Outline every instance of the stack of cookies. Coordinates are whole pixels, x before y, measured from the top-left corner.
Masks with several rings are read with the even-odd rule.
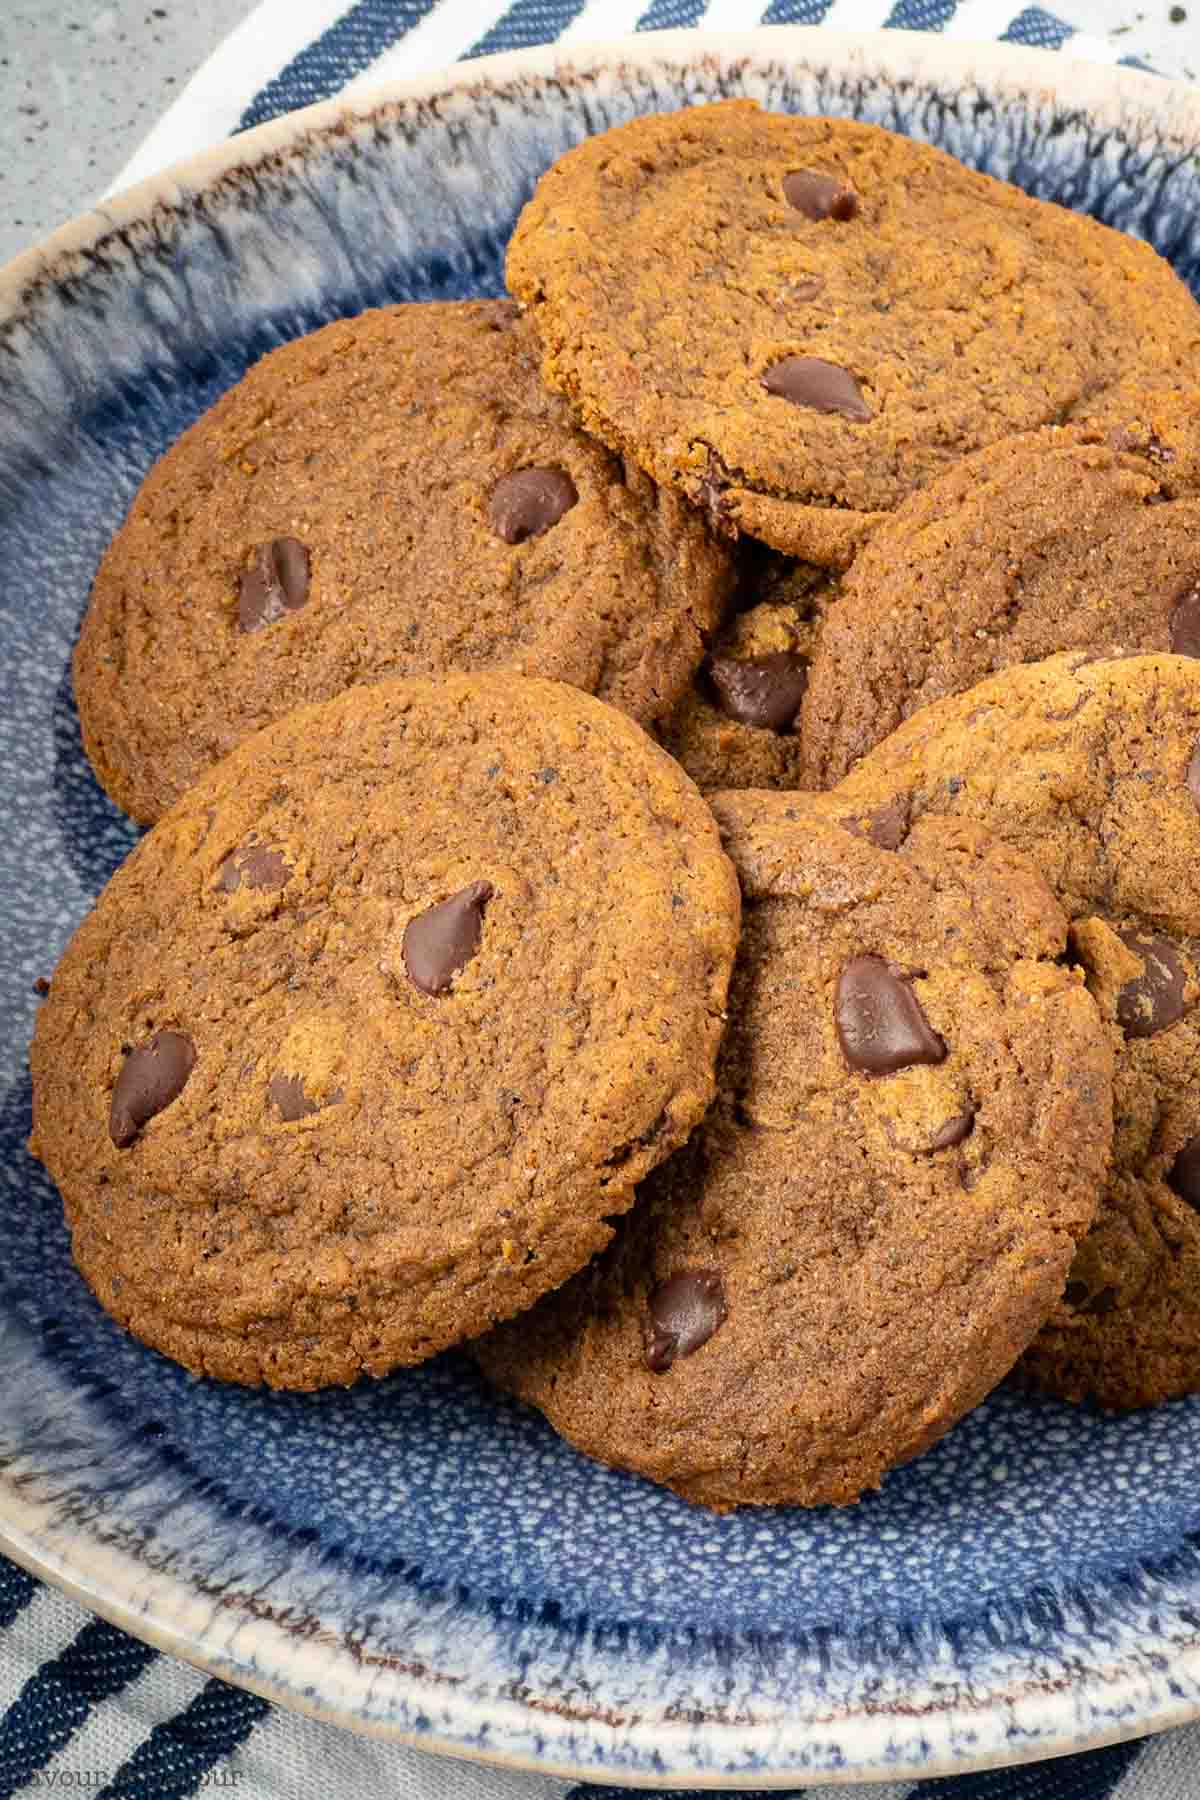
[[[782,118],[740,102],[636,121],[579,145],[544,176],[510,244],[510,300],[394,307],[331,325],[258,363],[153,469],[99,569],[74,662],[84,746],[105,789],[150,830],[79,929],[54,976],[34,1034],[34,1149],[61,1188],[77,1266],[115,1320],[201,1376],[308,1389],[380,1375],[466,1341],[494,1384],[536,1406],[580,1449],[706,1505],[847,1503],[932,1443],[1001,1380],[1119,1409],[1200,1390],[1200,307],[1149,247],[964,168],[943,153],[855,121]]]

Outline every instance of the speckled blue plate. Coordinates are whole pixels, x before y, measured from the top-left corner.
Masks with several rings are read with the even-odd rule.
[[[744,92],[777,109],[855,114],[931,140],[983,168],[1145,236],[1200,285],[1200,99],[1194,90],[1007,47],[959,45],[899,32],[858,38],[789,28],[732,38],[665,33],[610,47],[501,57],[263,127],[83,218],[0,275],[0,781],[9,809],[0,850],[0,1073],[4,1238],[0,1298],[0,1546],[128,1629],[225,1677],[327,1718],[449,1751],[613,1781],[752,1787],[955,1771],[1081,1748],[1200,1715],[1200,1403],[1117,1420],[1000,1393],[876,1496],[845,1512],[756,1511],[721,1519],[576,1456],[538,1417],[491,1397],[460,1357],[346,1392],[274,1396],[203,1383],[128,1338],[101,1313],[71,1267],[57,1195],[25,1151],[33,978],[50,971],[71,929],[135,838],[95,785],[80,751],[68,680],[69,653],[97,559],[152,459],[255,358],[284,339],[372,303],[500,292],[505,239],[538,174],[568,145],[631,114]]]

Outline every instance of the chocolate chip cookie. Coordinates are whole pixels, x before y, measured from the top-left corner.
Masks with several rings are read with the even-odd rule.
[[[563,402],[541,387],[535,342],[510,302],[401,305],[330,325],[267,356],[166,454],[149,476],[99,569],[75,658],[75,680],[85,748],[104,787],[133,816],[149,822],[243,736],[300,704],[325,699],[352,685],[389,677],[504,667],[572,682],[651,724],[668,716],[686,687],[732,581],[728,556],[686,505],[576,429]]]
[[[1071,951],[1100,1007],[1116,1048],[1114,1164],[1092,1230],[1080,1248],[1062,1300],[1021,1364],[1021,1378],[1056,1395],[1121,1409],[1200,1390],[1200,1187],[1195,1179],[1200,1123],[1200,662],[1172,654],[1097,661],[1077,652],[1005,671],[970,691],[923,708],[866,757],[824,800],[831,815],[898,840],[927,813],[975,820],[1034,858],[1071,918]]]
[[[416,1362],[531,1303],[606,1244],[639,1179],[686,1138],[707,1107],[738,925],[739,891],[711,816],[685,774],[625,715],[565,684],[491,673],[361,686],[267,727],[200,780],[139,844],[70,943],[39,1015],[33,1047],[34,1148],[62,1190],[76,1261],[104,1307],[134,1334],[197,1372],[242,1382],[311,1389]]]
[[[691,1141],[648,1180],[606,1255],[531,1312],[482,1340],[475,1351],[491,1380],[543,1409],[558,1430],[589,1453],[721,1510],[743,1503],[847,1503],[934,1441],[1009,1370],[1061,1292],[1077,1241],[1091,1220],[1111,1138],[1111,1051],[1095,1003],[1060,961],[1067,921],[1030,861],[964,820],[922,819],[894,854],[829,822],[818,798],[760,793],[715,795],[712,802],[743,885],[744,918],[714,1108]]]
[[[809,667],[826,615],[837,595],[838,579],[828,572],[793,559],[771,558],[741,583],[740,609],[717,634],[710,652],[669,721],[660,729],[661,740],[703,790],[726,788],[795,788],[810,785],[801,754],[800,720]]]
[[[545,347],[544,375],[574,403],[588,429],[691,497],[730,533],[747,532],[793,555],[844,568],[881,517],[968,452],[1009,434],[1061,420],[1119,379],[1169,386],[1198,362],[1200,311],[1180,279],[1146,244],[968,169],[941,151],[853,120],[781,117],[738,101],[635,120],[574,147],[546,173],[520,219],[508,253],[508,285],[529,310]]]
[[[1167,651],[1200,656],[1200,393],[1151,399],[1114,429],[1054,428],[1018,435],[976,453],[903,504],[858,557],[813,654],[800,725],[803,770],[814,786],[832,786],[856,760],[918,708],[948,694],[958,693],[1002,668],[1075,648],[1097,651]]]

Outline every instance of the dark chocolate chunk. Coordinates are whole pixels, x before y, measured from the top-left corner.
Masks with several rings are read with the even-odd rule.
[[[518,544],[541,534],[557,523],[577,502],[579,493],[566,471],[551,467],[532,467],[516,471],[500,479],[492,490],[488,508],[490,522],[495,532],[507,543]]]
[[[1175,1194],[1196,1210],[1200,1212],[1200,1134],[1190,1139],[1177,1155],[1166,1178],[1167,1184]]]
[[[1200,578],[1189,583],[1178,596],[1170,617],[1170,630],[1169,647],[1173,653],[1189,657],[1200,657]]]
[[[268,1085],[269,1098],[276,1105],[284,1122],[291,1122],[316,1113],[321,1110],[321,1103],[310,1099],[305,1091],[302,1076],[289,1076],[278,1072],[272,1076]],[[335,1098],[341,1098],[340,1091]]]
[[[835,1026],[844,1055],[851,1068],[870,1075],[890,1074],[917,1063],[936,1064],[944,1060],[948,1052],[941,1038],[931,1028],[910,985],[877,956],[865,955],[854,958],[844,966],[838,981],[835,1002]]]
[[[817,358],[790,355],[765,370],[761,383],[768,393],[822,413],[839,414],[855,422],[869,422],[873,415],[854,376],[842,367]]]
[[[690,1355],[708,1341],[727,1317],[722,1279],[718,1268],[687,1268],[676,1272],[667,1281],[656,1286],[649,1298],[650,1330],[645,1353],[647,1367],[658,1374],[667,1371],[678,1357]]]
[[[1086,1282],[1076,1279],[1067,1282],[1063,1297],[1066,1302],[1073,1307],[1080,1308],[1086,1300],[1090,1291]]]
[[[124,1149],[133,1143],[143,1125],[163,1110],[181,1093],[189,1078],[196,1061],[195,1047],[190,1037],[165,1029],[139,1044],[128,1054],[115,1083],[110,1110],[109,1131],[114,1146]]]
[[[410,920],[403,937],[402,954],[409,977],[417,988],[429,995],[442,994],[449,988],[452,978],[477,952],[481,938],[484,908],[493,895],[491,883],[475,882],[444,901],[429,908]]]
[[[790,730],[797,715],[807,684],[807,665],[803,657],[787,652],[776,652],[747,659],[718,656],[710,658],[708,673],[721,710],[738,722],[783,733]]]
[[[1167,938],[1125,927],[1117,932],[1121,940],[1143,963],[1143,974],[1124,984],[1117,997],[1116,1010],[1118,1020],[1127,1038],[1141,1038],[1155,1035],[1176,1022],[1183,1015],[1185,975],[1176,950]]]
[[[897,795],[878,809],[864,821],[867,836],[871,842],[879,848],[892,852],[897,851],[905,841],[908,831],[909,800],[907,796]]]
[[[252,844],[233,853],[222,865],[218,875],[217,886],[223,892],[234,892],[241,886],[269,891],[277,891],[285,885],[292,871],[280,850],[268,845]]]
[[[973,1130],[975,1114],[973,1110],[969,1109],[948,1119],[935,1134],[930,1145],[931,1150],[936,1151],[956,1146],[965,1140]]]
[[[295,537],[278,537],[258,547],[252,567],[241,575],[238,614],[239,625],[243,632],[251,632],[276,622],[287,612],[301,609],[308,599],[310,575],[309,555],[305,545]]]
[[[784,196],[790,205],[813,221],[833,220],[846,223],[857,215],[859,203],[857,193],[848,182],[811,169],[802,169],[788,174],[783,181]]]

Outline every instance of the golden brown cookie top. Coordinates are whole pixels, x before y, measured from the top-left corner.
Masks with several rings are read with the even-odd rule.
[[[527,305],[544,346],[546,378],[574,402],[587,428],[705,506],[716,519],[811,560],[843,567],[878,517],[973,448],[1068,415],[1073,407],[1136,372],[1167,385],[1200,351],[1200,312],[1184,285],[1147,245],[969,169],[941,151],[857,121],[773,115],[744,100],[635,120],[574,147],[544,176],[518,223],[507,261],[510,290]]]
[[[1060,965],[1067,922],[1031,862],[968,823],[924,818],[895,854],[829,823],[820,797],[759,793],[716,795],[712,801],[743,887],[743,926],[713,1109],[687,1146],[645,1182],[610,1251],[563,1289],[476,1346],[489,1377],[545,1410],[557,1429],[599,1458],[649,1476],[704,1504],[847,1502],[934,1441],[1008,1370],[1060,1294],[1073,1252],[1093,1213],[1111,1136],[1111,1052],[1094,1003],[1075,974]]]
[[[69,945],[39,1016],[33,1049],[34,1145],[63,1192],[77,1260],[106,1307],[139,1336],[196,1370],[231,1379],[310,1388],[417,1361],[528,1304],[604,1246],[637,1181],[688,1134],[708,1104],[739,915],[738,889],[711,817],[686,775],[624,715],[562,683],[492,675],[383,683],[292,714],[244,744],[196,785],[136,848]]]
[[[669,715],[703,653],[703,635],[717,623],[731,580],[728,556],[689,507],[577,430],[563,402],[540,384],[536,344],[509,301],[399,305],[335,323],[266,356],[165,454],[147,479],[98,571],[74,666],[85,748],[111,796],[138,818],[151,821],[238,739],[291,709],[368,680],[502,667],[575,683],[649,723]]]
[[[971,819],[1023,849],[1038,864],[1071,918],[1070,953],[1083,972],[1114,1043],[1114,1161],[1093,1228],[1081,1248],[1063,1299],[1023,1363],[1024,1377],[1063,1397],[1125,1408],[1200,1390],[1200,789],[1200,661],[1171,654],[1098,661],[1078,652],[1015,668],[916,713],[820,801],[828,815],[899,841],[926,814]]]
[[[814,786],[831,786],[866,752],[921,706],[965,689],[1010,664],[1037,661],[1061,651],[1167,651],[1200,656],[1200,393],[1151,397],[1111,428],[1050,427],[1004,440],[971,456],[907,501],[882,525],[853,565],[814,651],[801,721],[805,771]]]

